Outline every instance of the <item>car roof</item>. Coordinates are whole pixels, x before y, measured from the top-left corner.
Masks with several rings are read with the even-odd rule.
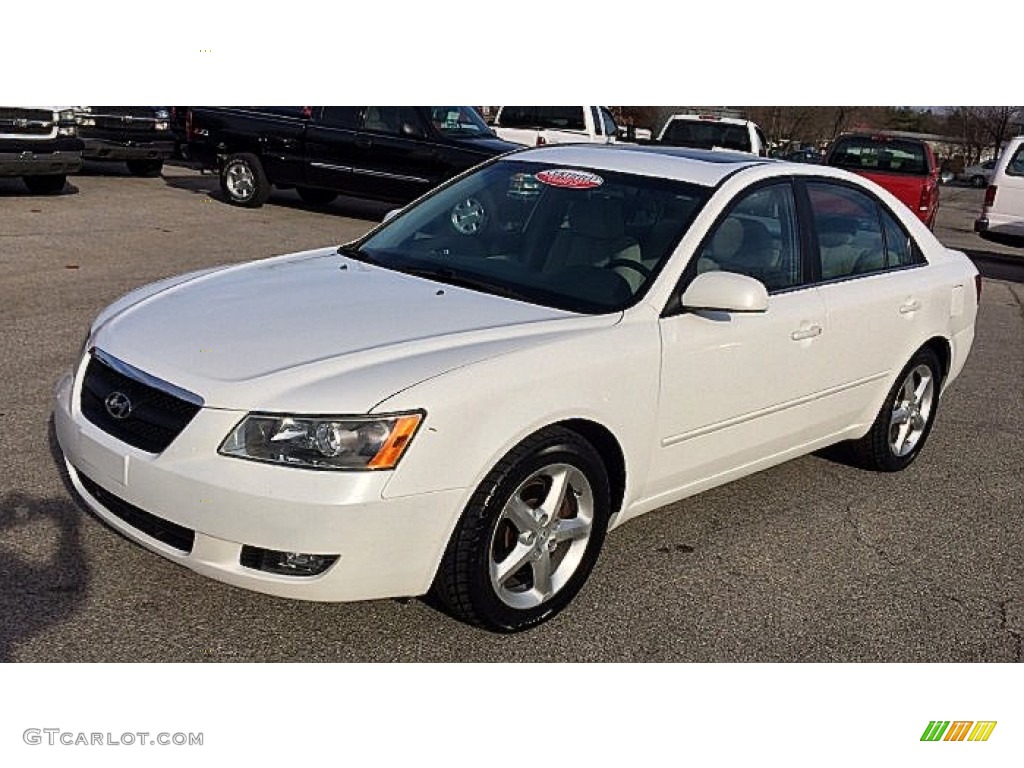
[[[741,152],[705,150],[657,145],[613,144],[561,144],[529,149],[509,155],[512,159],[542,164],[579,166],[594,170],[606,170],[671,179],[707,186],[715,186],[738,170],[775,162],[760,157]]]

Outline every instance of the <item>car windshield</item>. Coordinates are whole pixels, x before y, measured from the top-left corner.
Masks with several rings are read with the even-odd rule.
[[[433,125],[442,135],[462,138],[471,137],[490,137],[494,135],[492,131],[472,107],[458,106],[432,106],[425,108],[430,115]]]
[[[882,137],[848,137],[838,139],[828,159],[828,165],[856,171],[873,171],[917,175],[928,175],[928,169],[923,142]]]
[[[647,289],[710,194],[710,188],[652,177],[507,159],[486,166],[425,198],[345,253],[383,266],[449,283],[566,310],[591,314],[621,310],[635,302]]]
[[[722,148],[750,152],[752,148],[749,133],[745,125],[708,120],[675,119],[668,124],[661,141],[669,145],[705,149]]]

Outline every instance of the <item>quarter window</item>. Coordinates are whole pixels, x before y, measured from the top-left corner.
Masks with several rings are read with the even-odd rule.
[[[790,183],[784,182],[759,188],[747,194],[736,203],[725,218],[719,223],[701,251],[697,263],[697,273],[718,270],[734,272],[758,279],[771,291],[799,286],[805,281],[800,253],[794,195]]]

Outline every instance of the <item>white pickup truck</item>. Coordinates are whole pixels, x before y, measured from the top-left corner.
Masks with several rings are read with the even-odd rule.
[[[492,127],[501,139],[529,146],[563,143],[613,143],[617,140],[618,128],[609,110],[601,106],[501,106],[492,123]]]

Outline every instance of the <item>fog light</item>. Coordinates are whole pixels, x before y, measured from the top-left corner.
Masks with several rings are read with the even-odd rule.
[[[329,555],[269,550],[250,546],[242,546],[240,564],[245,567],[279,575],[294,576],[315,576],[324,572],[339,559],[339,555]]]

